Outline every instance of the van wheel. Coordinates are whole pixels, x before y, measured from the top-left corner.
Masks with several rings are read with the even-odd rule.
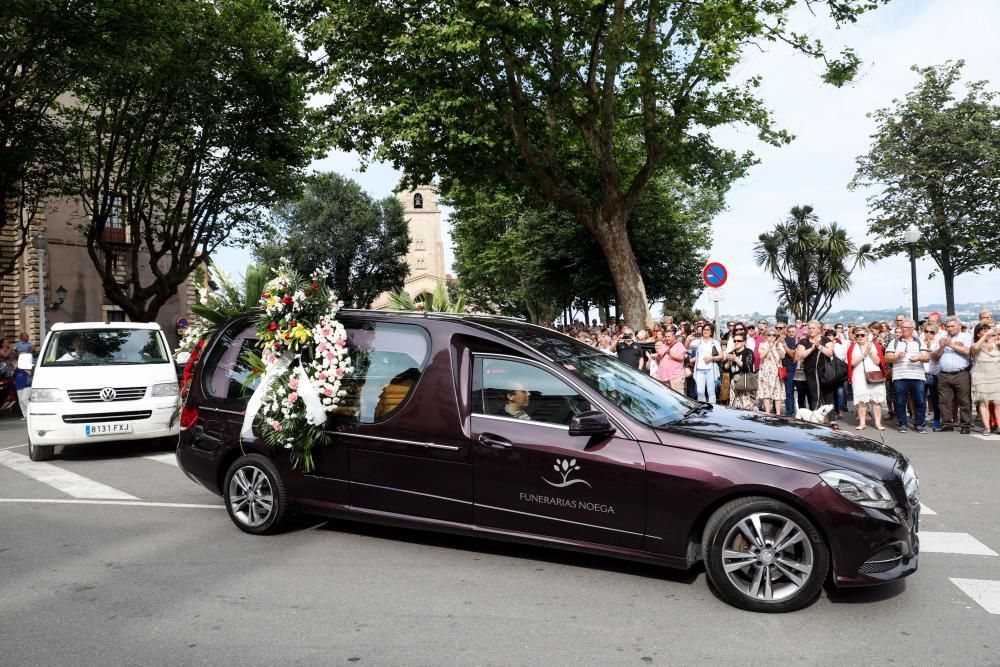
[[[829,567],[829,552],[818,530],[805,516],[786,503],[766,497],[747,497],[735,500],[719,508],[708,521],[703,538],[702,551],[708,577],[714,589],[730,604],[750,611],[778,613],[798,610],[810,604],[818,596]]]
[[[50,460],[54,457],[54,445],[45,446],[32,444],[29,440],[28,451],[30,460],[38,462]]]
[[[166,436],[157,439],[157,445],[159,449],[166,451],[175,451],[179,442],[179,436]]]
[[[226,475],[224,489],[224,496],[228,513],[233,522],[243,531],[254,535],[273,534],[282,531],[289,517],[289,512],[285,487],[276,468],[269,459],[259,454],[248,454],[237,459],[230,467]]]

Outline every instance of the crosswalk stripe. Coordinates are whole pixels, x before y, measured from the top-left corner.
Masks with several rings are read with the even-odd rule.
[[[990,442],[995,442],[1000,443],[1000,437],[997,437],[997,434],[986,435],[978,434],[968,434],[972,436],[971,437],[983,440]]]
[[[214,505],[208,504],[180,503],[141,501],[89,499],[62,499],[0,498],[0,503],[25,504],[72,504],[95,505],[111,505],[137,507],[189,508],[196,509],[225,509],[225,504]]]
[[[919,535],[920,549],[921,553],[944,553],[989,556],[998,556],[998,553],[994,551],[968,533],[954,532],[935,532],[921,531]]]
[[[922,503],[920,504],[921,510],[921,515],[937,515],[937,512],[936,512],[927,506]]]
[[[950,578],[950,581],[981,606],[990,614],[1000,615],[1000,581],[968,579]]]
[[[152,455],[143,457],[143,458],[154,461],[175,466],[176,468],[178,465],[176,455],[172,453],[167,454]]]
[[[45,484],[75,498],[90,499],[138,500],[137,497],[51,464],[31,461],[27,456],[10,451],[0,451],[0,464],[8,468]]]

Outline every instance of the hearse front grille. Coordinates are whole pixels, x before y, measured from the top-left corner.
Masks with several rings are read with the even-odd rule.
[[[66,423],[74,424],[79,423],[92,423],[107,422],[130,421],[148,419],[151,415],[152,411],[148,410],[142,411],[126,411],[110,413],[100,413],[82,414],[64,415],[62,419]]]
[[[881,549],[866,561],[858,570],[858,574],[872,574],[885,572],[890,570],[898,565],[903,556],[902,550],[899,545],[891,545]]]
[[[114,387],[115,397],[110,401],[106,401],[102,396],[103,388],[68,390],[68,396],[72,402],[81,403],[91,403],[114,402],[134,400],[142,399],[146,393],[146,386],[138,387]]]

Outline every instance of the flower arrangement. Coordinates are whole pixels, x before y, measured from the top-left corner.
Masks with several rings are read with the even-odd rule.
[[[257,326],[265,374],[247,410],[247,418],[271,447],[289,449],[293,466],[308,472],[314,468],[312,452],[315,447],[326,444],[326,412],[333,411],[345,393],[341,388],[342,377],[352,369],[346,345],[346,331],[335,315],[342,304],[334,299],[325,286],[325,275],[317,271],[307,280],[286,265],[264,287],[261,297],[262,314]]]

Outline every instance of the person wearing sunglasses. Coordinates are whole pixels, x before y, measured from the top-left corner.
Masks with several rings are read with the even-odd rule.
[[[776,328],[766,329],[765,341],[761,342],[758,348],[760,359],[760,369],[758,375],[758,386],[757,399],[762,402],[764,414],[780,415],[782,403],[785,399],[785,380],[779,377],[779,369],[783,368],[783,361],[786,357],[786,349],[783,335],[779,335]]]
[[[775,330],[785,349],[785,353],[782,359],[782,366],[784,370],[783,379],[785,395],[785,416],[794,416],[796,411],[795,396],[795,385],[796,363],[795,356],[796,340],[793,335],[795,329],[784,322],[777,322]]]
[[[886,390],[884,352],[877,340],[869,336],[868,331],[862,327],[855,327],[852,332],[853,340],[847,349],[847,361],[850,371],[848,377],[853,389],[853,401],[858,413],[858,423],[857,430],[862,430],[866,427],[867,413],[870,406],[876,430],[886,430],[882,425],[881,404],[886,401]],[[882,380],[877,379],[880,372]]]
[[[912,397],[914,404],[913,426],[918,434],[926,433],[926,380],[923,364],[929,360],[929,350],[915,334],[915,324],[913,320],[904,320],[900,328],[900,335],[890,343],[885,355],[885,361],[893,363],[893,381],[895,409],[899,432],[904,433],[908,431],[908,422],[907,405]]]
[[[754,356],[751,350],[746,346],[747,338],[745,332],[741,333],[737,330],[731,338],[734,345],[733,351],[726,354],[724,366],[731,376],[730,391],[730,408],[757,411],[757,398],[758,384],[754,368]]]
[[[972,385],[971,389],[972,401],[977,407],[983,423],[983,435],[991,436],[991,425],[990,404],[1000,407],[1000,347],[997,330],[992,323],[982,322],[975,327],[973,336],[975,340],[971,348],[974,361],[971,375]]]

